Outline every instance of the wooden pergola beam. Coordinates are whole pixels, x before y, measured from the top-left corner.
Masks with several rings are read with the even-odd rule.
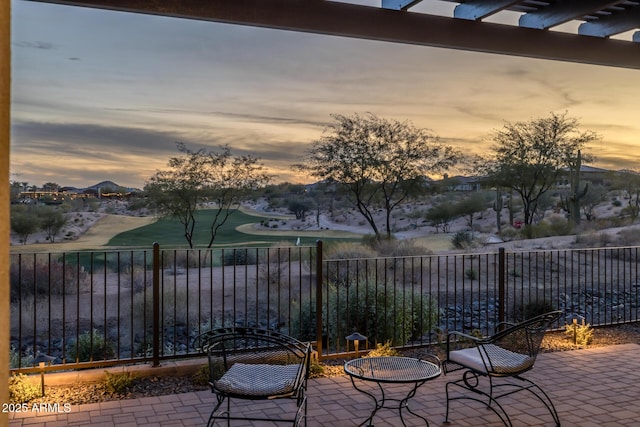
[[[640,69],[640,44],[634,42],[535,29],[419,13],[321,0],[218,0],[212,1],[186,0],[30,0],[50,3],[115,10],[262,27],[428,46],[591,64],[636,69]]]

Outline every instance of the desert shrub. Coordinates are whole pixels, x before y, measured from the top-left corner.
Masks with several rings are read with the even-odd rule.
[[[426,248],[417,244],[415,240],[389,240],[385,239],[385,240],[380,241],[375,245],[373,247],[377,252],[379,256],[388,257],[406,257],[427,255],[431,255],[433,253]]]
[[[589,323],[585,323],[583,318],[581,323],[574,322],[574,323],[565,324],[565,334],[572,339],[574,344],[581,346],[587,346],[592,340],[594,331]]]
[[[376,257],[377,253],[369,247],[367,247],[357,243],[345,242],[341,242],[328,246],[325,248],[324,259],[347,259],[370,258]]]
[[[33,359],[34,359],[32,354],[23,354],[15,348],[16,347],[11,346],[9,356],[9,368],[13,369],[21,367],[29,367],[34,364]]]
[[[521,238],[521,231],[513,227],[503,227],[501,231],[500,232],[500,237],[505,241],[510,241]]]
[[[274,259],[288,261],[298,261],[306,257],[304,256],[309,252],[308,247],[302,246],[295,246],[289,241],[281,241],[274,244],[269,248],[267,252],[270,260]]]
[[[616,243],[621,246],[633,246],[640,245],[640,228],[626,228],[618,232]]]
[[[552,231],[550,225],[546,222],[542,222],[537,224],[529,224],[522,227],[521,232],[523,236],[527,239],[533,239],[552,236]]]
[[[476,280],[478,277],[478,272],[472,268],[468,268],[470,269],[466,269],[464,273],[466,279],[471,280]]]
[[[365,234],[361,239],[361,244],[367,247],[375,250],[375,248],[379,243],[379,237],[374,234]]]
[[[271,262],[269,263],[261,263],[258,268],[258,283],[259,289],[265,289],[267,285],[271,286],[273,285],[284,288],[289,288],[289,263],[281,262]]]
[[[125,391],[132,386],[134,381],[133,377],[130,372],[115,373],[105,372],[105,376],[102,381],[102,384],[107,392],[113,394],[119,394]]]
[[[612,202],[612,206],[616,207],[620,207],[622,206],[622,202],[620,200],[614,199]]]
[[[43,296],[69,294],[76,293],[79,286],[84,286],[87,282],[88,274],[83,270],[69,263],[65,264],[57,260],[49,258],[41,259],[28,256],[11,256],[10,275],[11,289],[10,294],[11,302],[27,296]]]
[[[459,231],[454,234],[451,240],[453,247],[457,249],[468,249],[472,247],[473,243],[473,236],[471,232],[465,231]]]
[[[210,380],[210,374],[209,367],[208,363],[199,368],[193,375],[192,379],[195,384],[203,386],[208,385]]]
[[[521,310],[522,314],[522,320],[529,319],[539,315],[547,313],[556,310],[551,302],[547,300],[542,299],[540,300],[536,300],[530,301],[522,306]]]
[[[536,224],[530,224],[523,227],[522,233],[526,238],[530,239],[548,237],[566,235],[573,233],[573,228],[570,222],[563,218],[555,216]]]
[[[577,235],[574,242],[576,246],[583,247],[605,247],[611,244],[613,240],[609,234],[605,233],[590,232],[583,234]]]
[[[108,340],[96,329],[82,333],[74,343],[74,339],[69,343],[67,353],[70,359],[80,362],[99,360],[107,360],[113,358],[115,355],[114,345]]]
[[[326,277],[330,282],[338,284],[343,284],[348,281],[365,280],[371,270],[367,267],[369,263],[365,261],[376,257],[377,254],[371,249],[362,245],[351,243],[339,243],[331,247],[324,256],[326,260],[330,260],[326,265]]]
[[[211,251],[207,250],[186,249],[184,250],[166,250],[161,252],[162,260],[162,265],[166,268],[189,268],[206,267],[210,266],[211,258]]]
[[[309,378],[319,378],[323,376],[325,371],[324,366],[321,364],[316,360],[312,360],[309,367]]]
[[[545,221],[549,224],[550,236],[562,236],[569,235],[573,233],[573,223],[564,218],[558,216],[554,216]]]
[[[128,274],[125,276],[125,280],[129,280],[133,292],[139,292],[152,285],[153,281],[153,272],[149,270],[150,271],[145,271],[142,269],[136,269],[132,274]]]
[[[32,381],[24,374],[14,374],[10,377],[8,386],[9,396],[9,402],[19,404],[27,402],[42,395],[41,385]]]
[[[391,345],[398,346],[419,338],[437,326],[438,314],[437,300],[429,295],[422,295],[419,290],[405,289],[391,285],[377,284],[372,281],[366,281],[343,286],[330,286],[329,294],[324,296],[322,317],[326,320],[324,333],[331,339],[344,335],[355,328],[368,338],[369,343],[382,343],[390,341]],[[308,340],[315,338],[315,305],[312,301],[311,310],[292,310],[292,330],[301,331],[302,335],[299,339]]]
[[[257,258],[256,251],[248,248],[241,249],[227,249],[222,252],[222,263],[225,265],[252,265],[257,262]]]
[[[398,356],[400,352],[391,347],[391,342],[387,340],[384,344],[378,343],[376,344],[376,348],[367,353],[364,357],[379,357]]]

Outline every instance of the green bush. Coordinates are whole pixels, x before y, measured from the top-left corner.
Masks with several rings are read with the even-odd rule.
[[[329,348],[344,345],[344,341],[340,338],[351,332],[354,328],[367,337],[369,343],[384,343],[388,341],[394,346],[403,345],[422,336],[437,327],[438,315],[437,300],[429,295],[423,295],[418,290],[404,289],[400,286],[377,284],[371,281],[362,281],[341,286],[331,285],[329,295],[324,294],[323,317],[326,321],[324,333],[330,341],[338,337],[340,343],[328,342]],[[312,309],[308,311],[293,310],[292,329],[302,331],[301,340],[310,340],[315,338],[315,304],[311,303]]]
[[[107,360],[113,358],[115,355],[114,347],[112,343],[105,338],[97,329],[94,329],[90,332],[85,332],[79,336],[77,342],[70,342],[67,352],[71,360],[81,362],[101,360]]]

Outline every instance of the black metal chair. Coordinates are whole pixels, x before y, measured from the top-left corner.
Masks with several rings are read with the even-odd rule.
[[[307,402],[306,391],[311,353],[311,345],[274,331],[254,328],[235,327],[212,330],[199,335],[194,342],[194,347],[206,353],[208,357],[211,390],[216,395],[217,403],[212,411],[207,426],[213,426],[218,419],[227,420],[227,425],[233,420],[248,420],[282,422],[290,422],[295,426],[306,425]],[[261,400],[283,398],[295,399],[297,411],[291,418],[268,418],[236,416],[231,414],[231,398],[236,399]],[[226,399],[226,409],[219,410]]]
[[[496,414],[506,426],[512,426],[509,416],[498,400],[503,397],[522,391],[529,391],[544,404],[552,416],[556,426],[560,426],[560,421],[556,410],[549,396],[537,385],[520,375],[532,369],[546,331],[551,324],[558,320],[562,313],[561,311],[553,311],[527,320],[517,324],[506,323],[497,326],[503,328],[492,336],[484,338],[479,338],[459,332],[448,333],[447,344],[447,356],[443,366],[445,374],[459,370],[465,370],[461,379],[446,383],[447,408],[444,422],[449,423],[449,408],[451,400],[468,399],[483,403]],[[463,394],[451,397],[450,390],[453,386],[464,389]],[[488,385],[480,380],[483,378],[488,381]]]

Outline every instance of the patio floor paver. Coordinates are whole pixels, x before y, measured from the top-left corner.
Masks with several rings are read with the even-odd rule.
[[[640,344],[624,344],[597,348],[540,354],[534,369],[525,375],[543,388],[554,402],[563,426],[640,426],[640,411],[638,387],[640,383]],[[56,426],[192,426],[205,425],[215,399],[210,390],[182,394],[126,400],[83,405],[73,405],[70,412],[30,412],[9,414],[10,427],[33,426],[51,427]],[[356,426],[370,414],[372,401],[362,394],[354,390],[349,379],[344,376],[309,380],[308,392],[308,426]],[[426,382],[410,402],[411,409],[427,418],[431,426],[469,427],[474,426],[502,426],[498,417],[480,404],[467,400],[451,402],[450,424],[443,424],[445,412],[445,385],[447,381],[460,378],[460,371]],[[526,393],[520,393],[509,397],[508,411],[515,426],[553,426],[553,420],[541,403]],[[284,400],[263,402],[249,402],[251,412],[259,414],[279,413]],[[375,426],[401,426],[397,411],[382,409],[374,419]],[[408,414],[405,418],[408,426],[424,425],[421,420]],[[270,426],[275,424],[263,422],[231,424],[241,426]]]

